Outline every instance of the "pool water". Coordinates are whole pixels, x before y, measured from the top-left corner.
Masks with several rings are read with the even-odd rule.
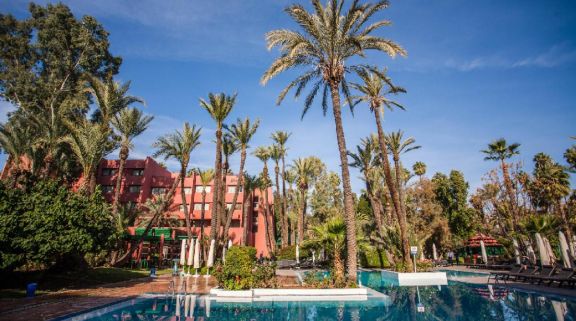
[[[99,320],[104,321],[111,320],[217,320],[222,321],[297,320],[306,321],[321,320],[349,320],[353,321],[370,320],[412,321],[419,320],[491,320],[536,320],[540,321],[555,320],[576,320],[576,299],[556,297],[485,286],[474,286],[463,284],[455,284],[447,286],[415,287],[397,287],[388,285],[379,272],[362,272],[361,277],[363,284],[383,293],[386,297],[376,297],[363,301],[335,302],[272,302],[226,303],[211,301],[203,296],[187,295],[156,297],[134,299],[64,320]]]
[[[465,271],[447,270],[437,270],[441,272],[446,272],[448,280],[449,279],[455,279],[465,277],[488,277],[490,273],[474,272]]]

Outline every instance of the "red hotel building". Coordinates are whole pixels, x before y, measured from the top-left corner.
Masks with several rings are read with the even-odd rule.
[[[171,187],[178,174],[170,172],[148,156],[145,160],[127,160],[121,185],[120,203],[130,206],[136,206],[143,203],[155,194],[162,194]],[[253,193],[246,195],[241,189],[239,193],[236,207],[233,213],[229,236],[234,244],[240,244],[243,233],[242,226],[246,226],[248,230],[247,237],[247,244],[256,248],[258,254],[268,255],[265,236],[266,231],[263,212],[264,206],[264,199],[258,189]],[[163,232],[161,246],[162,250],[160,256],[168,258],[179,253],[176,249],[172,249],[164,241],[165,235],[179,250],[180,244],[177,239],[186,235],[180,185],[178,185],[169,212],[165,214],[165,218],[180,220],[178,227],[158,226],[158,230]],[[199,175],[193,174],[185,179],[184,186],[188,210],[193,228],[193,235],[197,236],[200,232],[202,197],[202,191],[203,187]],[[107,201],[112,203],[119,164],[118,160],[104,160],[100,162],[97,173],[97,182],[101,187]],[[204,231],[205,235],[209,235],[210,231],[213,189],[212,181],[206,189]],[[229,174],[226,178],[225,199],[227,208],[231,208],[238,177]],[[242,222],[243,204],[249,204],[247,225]],[[131,235],[142,233],[143,228],[135,227],[128,228]],[[268,191],[268,199],[271,210],[273,209],[273,195],[271,187]],[[140,249],[135,256],[143,258],[147,254]],[[249,202],[244,197],[251,198]]]

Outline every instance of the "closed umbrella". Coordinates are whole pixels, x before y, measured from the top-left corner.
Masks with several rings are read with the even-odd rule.
[[[196,295],[190,295],[190,310],[189,317],[193,318],[194,317],[194,313],[196,300]]]
[[[519,248],[519,245],[516,239],[513,239],[513,244],[515,256],[516,262],[516,264],[520,265],[521,263]]]
[[[315,264],[315,251],[312,251],[312,264]]]
[[[208,257],[207,264],[207,272],[205,276],[205,277],[209,277],[209,271],[210,267],[212,267],[214,263],[214,257],[215,243],[215,239],[211,240]]]
[[[175,315],[176,316],[180,316],[180,312],[181,304],[180,299],[181,295],[177,295],[176,298]]]
[[[439,260],[438,259],[437,251],[435,243],[432,244],[433,256],[433,260],[435,261]]]
[[[557,259],[551,247],[551,245],[547,237],[543,237],[543,240],[546,247],[547,257],[548,255],[551,264],[554,264],[557,260]]]
[[[484,264],[487,265],[488,263],[488,259],[485,245],[483,241],[481,239],[480,243],[481,249],[481,253]]]
[[[550,258],[548,255],[547,251],[546,246],[540,234],[535,232],[535,236],[539,254],[540,258],[540,264],[543,265],[550,265]]]
[[[188,268],[188,274],[189,276],[190,269],[193,264],[194,245],[194,240],[193,238],[190,242],[188,250],[187,264]]]
[[[228,249],[232,247],[233,244],[231,239],[230,241],[229,239],[228,244]]]
[[[186,239],[183,239],[181,243],[180,263],[181,266],[184,266],[186,263]]]
[[[559,235],[560,247],[562,256],[563,266],[566,268],[572,268],[571,254],[569,250],[568,243],[564,234],[562,231],[559,231]]]
[[[525,244],[527,251],[528,258],[530,259],[531,263],[535,265],[537,260],[535,251],[534,250],[530,241],[526,239]]]
[[[189,307],[190,299],[190,295],[185,295],[184,300],[185,300],[184,317],[185,318],[187,318],[189,313]]]
[[[194,259],[195,277],[198,277],[198,270],[200,267],[200,241],[199,238],[196,242],[194,253]]]
[[[300,263],[299,257],[300,257],[299,245],[297,243],[295,251],[296,261],[298,263]]]
[[[223,247],[222,255],[222,259],[223,263],[225,263],[226,257],[226,247]]]

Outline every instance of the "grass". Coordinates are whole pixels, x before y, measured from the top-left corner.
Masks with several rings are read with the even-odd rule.
[[[44,271],[16,272],[0,275],[2,282],[0,282],[0,298],[12,298],[25,297],[26,293],[26,285],[30,283],[38,283],[38,288],[35,294],[40,295],[67,289],[77,289],[93,287],[109,283],[113,283],[147,277],[149,276],[150,271],[146,269],[103,268],[95,268],[82,271],[61,272],[59,273]],[[171,269],[164,269],[157,271],[157,275],[171,274]]]

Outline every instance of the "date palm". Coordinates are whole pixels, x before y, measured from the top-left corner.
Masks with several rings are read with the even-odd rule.
[[[223,235],[224,237],[224,242],[227,242],[228,234],[233,214],[235,210],[239,195],[240,189],[244,184],[243,180],[245,176],[244,170],[247,153],[248,145],[258,128],[259,124],[259,119],[252,123],[249,118],[245,119],[237,119],[236,123],[225,127],[229,135],[235,143],[240,148],[240,164],[238,174],[238,179],[233,198],[231,207],[227,212]],[[246,198],[248,194],[244,190],[244,197]]]
[[[216,141],[215,174],[213,188],[213,197],[211,215],[211,223],[210,240],[216,240],[218,234],[217,221],[223,207],[224,200],[220,200],[220,193],[222,181],[222,131],[224,122],[233,108],[236,100],[236,94],[230,96],[223,93],[217,94],[209,93],[208,100],[200,99],[200,106],[208,112],[210,116],[216,124]]]
[[[372,69],[371,71],[361,70],[357,73],[363,82],[350,85],[361,94],[354,97],[355,101],[354,105],[360,102],[365,102],[368,104],[376,122],[378,142],[380,149],[382,164],[386,185],[388,189],[396,217],[399,223],[402,245],[402,255],[404,264],[411,270],[411,264],[408,239],[406,223],[406,214],[403,208],[401,193],[398,186],[399,175],[396,175],[396,185],[392,176],[391,165],[388,156],[389,154],[386,145],[386,135],[383,128],[381,118],[384,112],[384,107],[393,110],[394,108],[405,109],[402,105],[388,98],[389,95],[405,92],[404,88],[394,86],[385,74],[385,70]]]
[[[413,168],[414,174],[418,175],[421,182],[422,180],[423,175],[425,175],[427,167],[426,168],[426,164],[420,161],[414,163]]]
[[[202,187],[201,199],[201,210],[200,237],[204,239],[204,229],[205,211],[206,197],[207,193],[206,190],[214,178],[214,170],[212,169],[200,170],[199,168],[198,172],[200,179]]]
[[[249,224],[252,225],[252,219],[249,219],[248,214],[251,213],[251,208],[253,208],[253,195],[257,185],[258,180],[256,176],[252,176],[244,173],[243,182],[243,189],[244,197],[243,212],[242,223],[243,227],[242,244],[244,246],[248,245],[248,232]],[[252,229],[252,226],[249,227]]]
[[[270,147],[270,159],[274,162],[275,182],[275,190],[274,195],[275,205],[278,204],[276,200],[280,200],[280,186],[279,182],[280,170],[280,163],[283,153],[284,155],[284,150],[279,145],[275,144]],[[284,228],[282,225],[281,232],[281,241],[285,237],[284,232]],[[280,216],[281,221],[283,226],[284,221],[282,216]],[[281,212],[281,208],[282,204],[280,202],[280,214]],[[277,208],[279,207],[275,207],[275,209]]]
[[[325,114],[328,109],[328,93],[330,93],[341,164],[344,197],[345,219],[347,231],[347,259],[348,277],[352,280],[356,280],[357,262],[357,251],[355,235],[355,224],[353,198],[347,156],[347,151],[341,115],[340,89],[344,94],[347,100],[351,104],[346,74],[362,69],[363,65],[357,65],[349,60],[364,57],[368,50],[381,51],[393,57],[397,55],[405,55],[405,50],[392,41],[372,34],[377,30],[391,23],[387,21],[380,21],[367,25],[368,21],[377,13],[388,6],[388,1],[380,1],[374,4],[360,4],[356,0],[344,11],[344,0],[330,0],[323,6],[319,0],[312,0],[313,12],[308,12],[302,5],[296,4],[290,6],[285,10],[298,25],[301,31],[282,29],[270,31],[266,35],[268,50],[278,46],[281,54],[265,72],[261,79],[262,85],[283,72],[296,67],[307,68],[304,72],[294,80],[279,94],[278,105],[291,89],[295,89],[295,97],[299,96],[308,84],[312,82],[312,87],[304,102],[303,116],[309,110],[316,95],[322,90],[322,107]]]
[[[17,180],[17,176],[20,171],[20,167],[22,158],[25,157],[32,162],[31,167],[35,166],[32,155],[34,152],[30,143],[34,138],[33,130],[30,126],[23,124],[23,120],[18,117],[13,117],[5,124],[0,124],[0,147],[8,156],[3,170],[0,176],[1,179],[5,179],[10,178],[15,186]]]
[[[192,242],[192,234],[190,217],[186,201],[185,184],[185,180],[190,159],[190,156],[196,147],[200,145],[201,128],[196,128],[196,125],[190,126],[188,122],[185,122],[182,131],[177,130],[173,133],[160,137],[154,142],[153,147],[157,149],[153,155],[155,157],[163,156],[165,160],[172,158],[176,160],[180,163],[180,191],[182,202],[182,209],[184,213],[187,233],[189,242]]]
[[[515,143],[508,145],[504,138],[501,138],[494,141],[488,145],[488,149],[481,151],[486,155],[484,159],[485,160],[499,161],[501,167],[505,189],[508,197],[514,223],[514,228],[518,227],[519,219],[516,209],[516,200],[514,188],[508,169],[507,159],[519,154],[520,143]]]
[[[291,135],[291,133],[284,131],[277,130],[279,131],[274,132],[271,137],[274,141],[281,149],[283,152],[281,156],[282,166],[281,172],[282,180],[282,189],[281,206],[281,210],[282,226],[281,235],[282,247],[288,246],[289,236],[289,224],[287,214],[287,206],[286,185],[285,174],[286,176],[285,160],[287,152],[287,148],[286,145],[287,141]]]
[[[334,274],[334,279],[337,285],[341,286],[344,285],[345,276],[345,272],[343,256],[346,243],[346,225],[341,217],[335,217],[320,225],[313,227],[311,232],[312,236],[310,240],[307,240],[304,244],[305,247],[325,248],[331,251],[333,256]]]
[[[298,215],[297,222],[297,244],[301,244],[304,240],[304,235],[308,195],[308,190],[319,175],[322,169],[321,161],[317,158],[313,157],[309,157],[305,158],[300,158],[293,160],[292,168],[296,176],[296,184],[301,196],[300,199],[301,205],[299,206],[301,211]]]
[[[273,215],[271,215],[268,197],[268,189],[271,184],[269,176],[268,168],[267,164],[270,158],[270,147],[266,146],[259,146],[254,150],[253,155],[263,162],[263,169],[260,175],[258,182],[258,187],[261,192],[261,195],[264,199],[264,213],[266,228],[267,233],[268,247],[270,251],[274,252],[276,248],[275,235],[275,230],[276,230],[274,222],[275,222]]]
[[[118,213],[121,185],[125,164],[129,156],[129,153],[133,146],[132,142],[134,138],[138,136],[144,132],[154,117],[146,115],[138,109],[134,108],[130,108],[126,109],[123,109],[114,116],[111,121],[112,125],[120,139],[119,162],[119,166],[117,174],[115,192],[112,208],[114,214]]]

